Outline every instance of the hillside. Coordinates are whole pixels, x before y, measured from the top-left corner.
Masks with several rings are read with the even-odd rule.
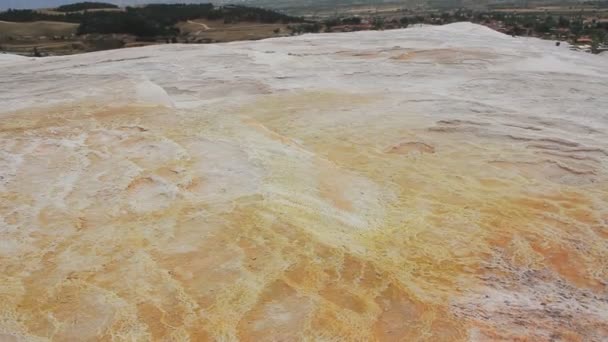
[[[20,23],[12,22],[0,21],[0,41],[5,37],[16,37],[29,36],[33,37],[48,36],[50,37],[55,36],[68,36],[76,34],[78,28],[78,24],[61,22],[47,21],[25,22]]]
[[[57,11],[62,12],[75,12],[92,10],[109,9],[116,9],[120,8],[116,5],[108,3],[96,2],[78,2],[78,3],[63,5],[56,8]]]
[[[269,8],[300,8],[317,9],[325,7],[329,7],[333,4],[340,6],[364,5],[373,5],[382,6],[386,4],[390,4],[402,6],[418,6],[423,5],[434,6],[442,8],[457,7],[475,7],[493,5],[514,5],[519,6],[523,4],[538,5],[548,5],[558,3],[561,5],[574,5],[584,3],[602,3],[606,0],[564,0],[557,2],[553,0],[506,1],[502,0],[376,0],[372,1],[354,0],[243,0],[238,3],[254,6],[258,6],[263,5]],[[6,0],[0,4],[0,10],[11,8],[19,9],[28,8],[46,8],[57,7],[66,3],[75,2],[81,2],[81,0],[30,0],[26,1],[18,0]],[[209,3],[209,0],[105,0],[104,2],[122,6],[139,6],[151,3]],[[219,5],[234,3],[234,1],[222,0],[212,2]]]
[[[127,7],[123,10],[98,8],[97,9],[62,12],[60,8],[52,10],[11,10],[0,12],[0,21],[17,22],[52,21],[76,23],[80,25],[79,33],[118,33],[133,34],[141,36],[168,35],[173,33],[175,24],[184,21],[197,19],[222,20],[228,23],[241,21],[267,23],[277,23],[302,22],[302,19],[267,9],[237,5],[217,6],[210,4],[152,4],[139,7]],[[82,3],[74,8],[80,8],[88,3]]]
[[[387,2],[350,4],[342,5],[336,2],[324,6],[319,4],[311,11],[306,3],[300,3],[302,12],[293,7],[287,11],[303,15],[296,16],[264,8],[239,5],[187,4],[152,4],[134,7],[118,7],[110,3],[81,2],[43,10],[10,10],[0,13],[0,21],[29,23],[54,21],[79,25],[75,35],[56,35],[52,29],[44,33],[44,25],[38,25],[41,39],[34,39],[29,35],[19,35],[20,30],[11,30],[11,34],[0,35],[0,51],[40,56],[68,54],[146,45],[176,43],[212,43],[262,39],[307,33],[348,32],[366,30],[384,30],[397,29],[419,24],[442,25],[458,22],[469,22],[481,24],[508,35],[541,38],[555,41],[558,45],[564,42],[572,45],[572,49],[597,54],[608,50],[608,3],[583,2],[578,6],[560,5],[542,6],[543,2],[534,2],[522,7],[515,7],[509,3],[486,2],[464,8],[452,9],[444,1],[442,6],[413,5],[414,9]]]
[[[471,23],[421,27],[398,30],[309,35],[224,44],[192,45],[173,44],[40,59],[0,55],[0,316],[0,340],[267,341],[604,341],[608,339],[608,96],[608,72],[604,56],[581,53],[536,38],[515,38]]]
[[[210,4],[153,4],[137,7],[118,8],[102,3],[82,2],[53,9],[37,10],[11,10],[0,12],[0,51],[39,56],[68,54],[153,44],[178,43],[206,43],[261,39],[285,35],[288,31],[288,25],[293,23],[298,24],[305,21],[301,18],[291,16],[267,9],[235,5],[217,6]],[[197,23],[193,24],[197,20],[212,23],[212,29],[202,31]]]

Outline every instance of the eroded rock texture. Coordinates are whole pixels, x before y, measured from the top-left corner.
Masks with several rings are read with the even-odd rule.
[[[218,45],[152,47],[35,60],[0,57],[0,341],[209,341],[465,341],[527,340],[532,341],[605,341],[608,337],[608,115],[608,78],[605,59],[556,47],[552,42],[509,37],[469,24],[390,31],[318,35]]]

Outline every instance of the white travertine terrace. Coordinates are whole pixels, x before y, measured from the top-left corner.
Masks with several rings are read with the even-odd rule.
[[[438,341],[455,340],[606,341],[608,335],[608,59],[570,51],[549,41],[509,37],[470,23],[389,31],[314,35],[214,45],[167,45],[40,59],[0,55],[0,341],[85,341],[89,340],[222,341]]]

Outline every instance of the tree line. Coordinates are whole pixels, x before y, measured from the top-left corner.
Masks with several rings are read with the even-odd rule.
[[[72,12],[88,10],[103,9],[117,9],[119,6],[112,4],[108,3],[96,2],[82,2],[78,3],[70,4],[60,6],[56,8],[56,11],[63,12]]]

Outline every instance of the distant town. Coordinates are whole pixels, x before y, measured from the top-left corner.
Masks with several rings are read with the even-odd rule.
[[[570,6],[535,6],[515,7],[505,5],[482,9],[461,8],[451,9],[440,9],[425,7],[404,8],[394,5],[374,6],[354,6],[333,11],[315,12],[297,16],[272,10],[238,5],[215,6],[211,4],[159,4],[122,8],[112,4],[93,2],[82,2],[51,9],[33,10],[11,10],[0,12],[0,52],[14,53],[35,56],[60,55],[155,44],[178,43],[217,43],[241,40],[251,40],[311,33],[398,29],[420,24],[441,25],[463,21],[477,23],[509,35],[535,37],[554,40],[558,46],[563,42],[570,43],[572,49],[596,54],[608,51],[608,1],[582,3]]]
[[[586,3],[579,6],[546,6],[527,8],[514,8],[508,7],[489,10],[457,9],[450,10],[414,9],[401,8],[375,11],[363,10],[353,15],[343,16],[334,15],[312,23],[303,23],[290,27],[295,34],[305,32],[345,32],[363,30],[380,30],[402,28],[417,24],[440,25],[464,21],[480,24],[509,35],[516,36],[538,37],[544,39],[555,40],[557,45],[566,42],[572,44],[572,49],[592,53],[599,53],[608,51],[608,2]]]

